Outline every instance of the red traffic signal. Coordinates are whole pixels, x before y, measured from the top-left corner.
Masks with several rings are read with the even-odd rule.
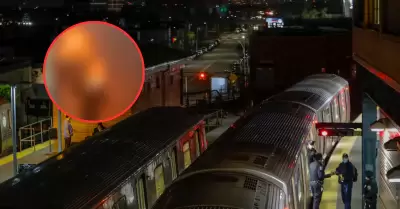
[[[199,75],[199,80],[206,80],[207,75],[203,72],[202,71]]]
[[[352,129],[318,129],[318,135],[321,136],[325,136],[323,137],[330,136],[354,136],[355,134],[354,130]]]

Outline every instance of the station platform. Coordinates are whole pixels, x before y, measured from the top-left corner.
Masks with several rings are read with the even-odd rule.
[[[357,182],[353,183],[352,199],[352,203],[351,207],[355,209],[363,208],[362,201],[362,140],[362,136],[353,136],[349,137],[343,137],[337,145],[330,158],[325,170],[326,173],[336,170],[337,166],[341,163],[343,154],[346,153],[349,155],[350,163],[351,161],[358,171],[358,177]],[[324,189],[320,206],[321,209],[344,209],[344,205],[342,201],[341,194],[340,186],[338,182],[338,177],[334,175],[330,178],[324,180]],[[360,114],[354,122],[360,123],[362,118]]]
[[[206,138],[208,142],[208,145],[212,144],[216,139],[220,136],[235,122],[241,117],[232,114],[228,114],[228,116],[222,120],[222,122],[221,126],[211,131],[206,134]]]

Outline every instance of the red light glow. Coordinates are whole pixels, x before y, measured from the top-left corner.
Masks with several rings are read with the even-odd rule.
[[[324,130],[321,132],[322,137],[323,136],[327,136],[328,134],[328,132]]]

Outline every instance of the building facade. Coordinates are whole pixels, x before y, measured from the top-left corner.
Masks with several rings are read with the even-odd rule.
[[[355,0],[353,14],[354,23],[353,32],[353,58],[356,63],[355,67],[357,74],[361,79],[363,90],[388,117],[397,124],[400,124],[400,111],[399,107],[400,101],[400,61],[399,57],[400,53],[400,12],[400,2],[397,0]],[[385,152],[383,143],[394,139],[399,135],[389,136],[385,134],[386,139],[383,140],[381,135],[377,148],[379,152],[376,168],[377,171],[376,176],[379,188],[378,203],[382,208],[389,209],[399,208],[400,203],[398,199],[398,195],[400,191],[399,181],[393,181],[390,176],[397,175],[400,171],[399,165],[400,153],[397,149]]]

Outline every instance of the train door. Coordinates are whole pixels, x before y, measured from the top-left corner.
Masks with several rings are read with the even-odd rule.
[[[200,143],[201,137],[200,139],[199,129],[197,129],[194,134],[194,137],[196,149],[196,157],[200,156],[201,152],[201,141]]]
[[[331,123],[332,121],[332,114],[330,106],[330,104],[329,103],[325,109],[324,109],[323,113],[323,117],[324,121],[322,122]],[[321,153],[324,154],[329,150],[326,148],[330,146],[327,146],[331,144],[331,137],[327,136],[328,137],[322,137],[322,146]]]
[[[345,94],[346,96],[346,92],[343,88],[343,92],[342,90],[339,97],[339,109],[341,117],[341,122],[347,122],[347,117],[346,98]]]
[[[184,156],[184,167],[185,169],[190,166],[190,165],[192,161],[191,162],[191,157],[190,144],[188,140],[187,142],[185,142],[182,149]]]
[[[137,180],[136,185],[136,195],[137,199],[138,209],[147,209],[146,193],[145,182],[145,176],[144,174]]]
[[[339,103],[339,99],[340,95],[336,95],[334,99],[332,103],[331,102],[331,107],[333,122],[336,123],[340,123],[341,121],[340,111]],[[332,148],[335,142],[339,140],[340,139],[336,136],[332,136],[331,139],[332,137],[331,143],[329,147]]]
[[[163,165],[162,164],[158,166],[157,166],[154,171],[156,188],[156,197],[158,198],[163,193],[165,189],[164,172]]]
[[[172,181],[177,177],[178,169],[177,165],[178,161],[177,156],[177,151],[176,146],[175,146],[172,151],[170,161],[172,176]]]

